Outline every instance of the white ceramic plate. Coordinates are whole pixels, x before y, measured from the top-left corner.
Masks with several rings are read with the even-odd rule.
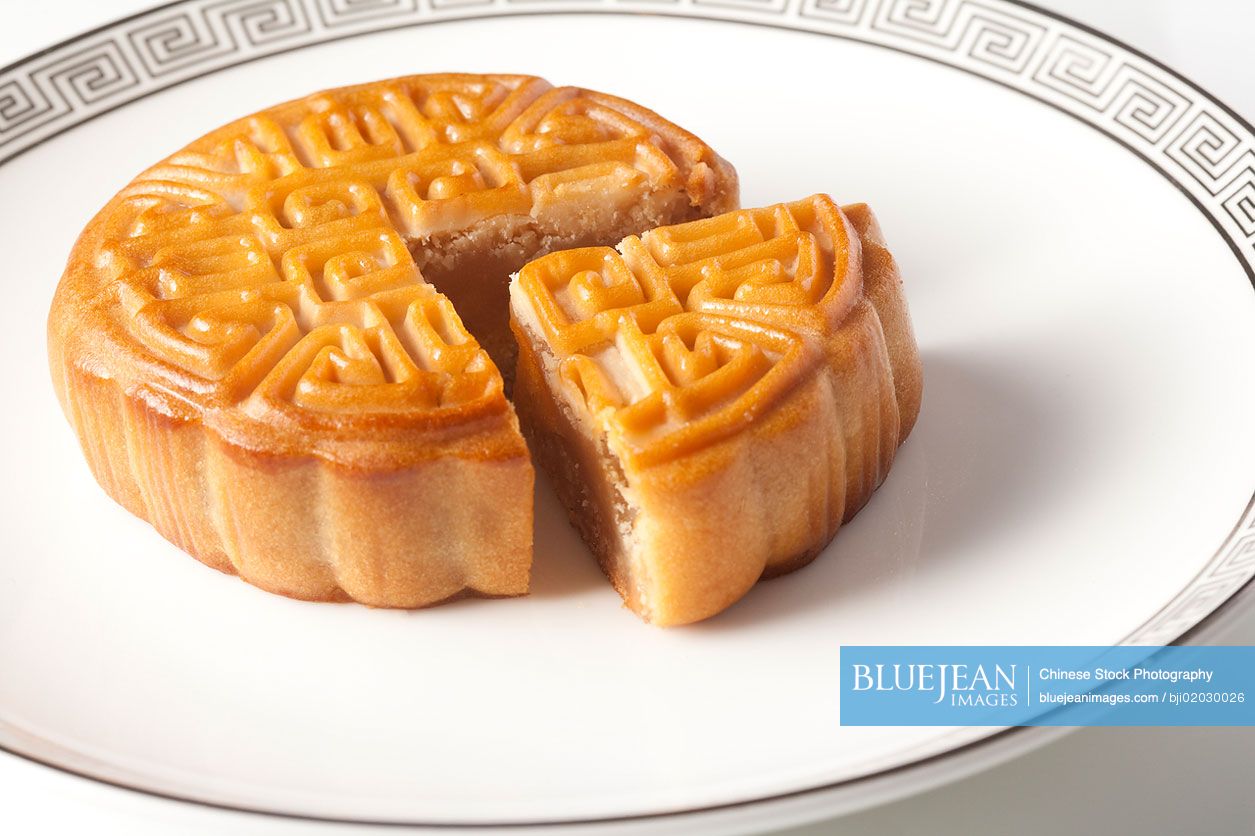
[[[1255,293],[1255,139],[1249,126],[1184,79],[1094,32],[1004,0],[498,0],[473,4],[446,0],[187,0],[132,18],[34,56],[0,72],[0,195],[8,280],[0,327],[9,343],[9,404],[0,413],[0,508],[0,746],[38,761],[143,791],[238,808],[343,820],[473,825],[599,821],[618,828],[675,825],[679,811],[776,810],[791,799],[806,818],[872,802],[913,776],[955,774],[1024,746],[994,729],[840,728],[837,651],[842,643],[1170,643],[1218,609],[1255,574],[1255,536],[1249,507],[1255,462]],[[195,563],[97,489],[56,406],[43,357],[45,313],[67,251],[90,214],[139,169],[223,121],[311,90],[394,75],[450,69],[531,73],[630,96],[693,129],[739,167],[746,206],[824,192],[874,205],[902,265],[927,377],[923,414],[884,487],[811,568],[762,586],[725,614],[692,629],[654,630],[624,610],[540,483],[533,595],[510,601],[469,601],[412,614],[303,603],[268,595]]]

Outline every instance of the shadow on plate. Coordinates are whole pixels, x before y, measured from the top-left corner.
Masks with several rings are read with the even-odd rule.
[[[719,631],[765,620],[787,618],[820,607],[839,607],[854,597],[905,581],[927,564],[941,564],[1014,527],[1042,506],[1041,498],[1067,489],[1067,480],[1078,477],[1076,470],[1057,465],[1076,453],[1067,444],[1076,436],[1064,404],[1046,394],[1059,389],[1048,381],[1029,379],[1007,362],[974,353],[931,352],[924,355],[925,389],[921,417],[900,451],[889,476],[862,511],[838,533],[832,544],[806,568],[764,583],[724,613],[696,627],[699,631]]]
[[[530,597],[537,598],[570,595],[598,587],[608,587],[609,583],[594,557],[570,523],[565,510],[551,485],[549,475],[539,468],[536,475],[534,514],[534,553]]]

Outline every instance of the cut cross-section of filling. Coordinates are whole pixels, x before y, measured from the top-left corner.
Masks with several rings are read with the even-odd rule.
[[[96,216],[75,246],[49,316],[49,350],[54,386],[96,478],[111,496],[203,562],[275,592],[306,599],[351,599],[377,606],[420,607],[464,594],[515,595],[527,592],[532,552],[532,466],[498,367],[512,369],[515,344],[508,330],[508,275],[532,258],[558,248],[608,243],[655,225],[715,214],[737,206],[736,173],[703,142],[655,114],[623,99],[523,76],[450,74],[414,76],[334,90],[271,108],[218,129],[140,175]]]
[[[870,210],[864,204],[840,208],[823,194],[800,201],[653,229],[618,244],[553,253],[527,264],[511,284],[511,324],[520,346],[515,383],[515,403],[537,460],[549,472],[573,522],[630,608],[652,623],[672,626],[708,618],[738,600],[760,579],[796,569],[811,561],[878,488],[918,415],[923,375],[898,272]]]

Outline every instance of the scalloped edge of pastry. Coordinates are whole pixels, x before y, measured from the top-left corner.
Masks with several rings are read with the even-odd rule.
[[[82,325],[100,302],[97,258],[121,192],[88,224],[72,252],[49,313],[48,351],[54,389],[95,479],[109,496],[200,562],[272,592],[298,599],[357,602],[376,607],[419,608],[462,597],[509,597],[528,593],[532,560],[534,470],[512,406],[460,426],[396,431],[386,427],[346,440],[335,428],[318,435],[249,424],[246,416],[230,421],[183,399],[150,374],[156,361],[115,333]],[[663,187],[636,187],[611,201],[603,188],[566,196],[526,215],[494,215],[450,235],[421,238],[398,231],[430,284],[443,293],[480,301],[487,312],[470,330],[506,375],[513,366],[514,342],[509,335],[507,282],[510,271],[550,249],[610,241],[654,224],[719,213],[738,204],[735,169],[693,136],[712,158],[695,164],[685,181]],[[252,116],[215,129],[175,154],[209,144]],[[683,129],[632,102],[616,100],[687,137]],[[258,112],[263,115],[305,106],[311,96]],[[387,80],[316,95],[343,94],[391,82]]]
[[[840,208],[858,238],[862,257],[863,298],[848,318],[868,356],[856,371],[834,354],[743,432],[665,464],[630,469],[608,435],[558,373],[558,361],[547,343],[530,299],[518,288],[517,273],[511,286],[511,328],[519,345],[513,401],[535,461],[546,473],[570,520],[627,606],[645,621],[662,627],[689,624],[714,616],[742,598],[758,581],[792,572],[809,564],[868,500],[887,475],[897,449],[916,423],[922,396],[922,369],[898,270],[869,207],[856,204]]]

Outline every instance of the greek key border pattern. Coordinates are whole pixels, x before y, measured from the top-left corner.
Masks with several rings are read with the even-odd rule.
[[[93,117],[184,80],[269,55],[350,36],[438,22],[522,14],[577,12],[635,12],[758,23],[839,37],[919,55],[992,80],[1069,112],[1145,157],[1198,203],[1233,247],[1249,275],[1255,276],[1255,132],[1203,91],[1114,42],[1065,21],[1008,0],[182,0],[73,39],[0,70],[0,164]],[[1207,567],[1171,603],[1127,640],[1134,643],[1157,644],[1173,641],[1255,577],[1255,507],[1251,506]]]

